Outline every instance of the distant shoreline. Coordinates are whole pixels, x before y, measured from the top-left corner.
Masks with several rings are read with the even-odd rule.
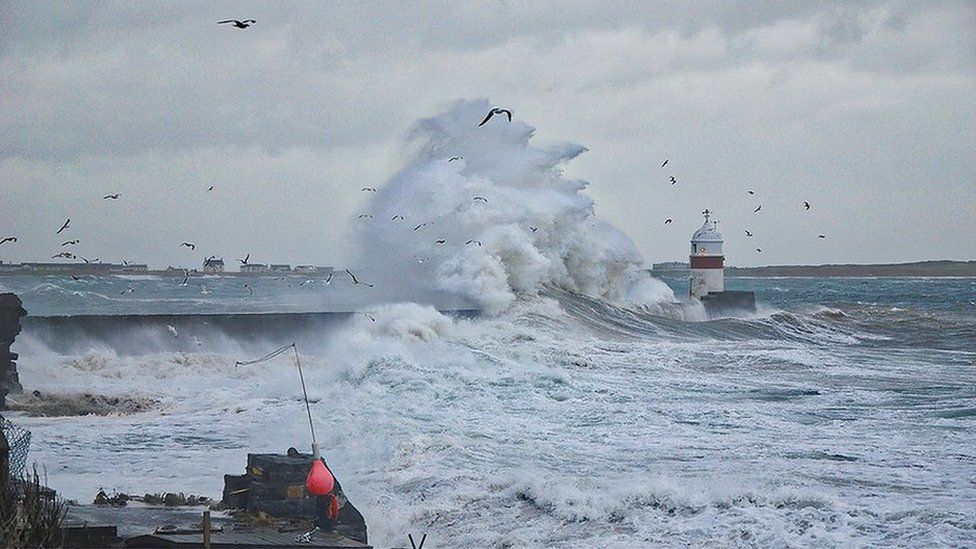
[[[949,277],[976,278],[976,261],[958,261],[941,260],[891,264],[835,264],[813,265],[791,265],[748,267],[725,267],[725,274],[727,278],[804,277],[809,278],[847,278],[920,277]],[[674,269],[675,270],[651,270],[653,276],[687,276],[690,271]]]

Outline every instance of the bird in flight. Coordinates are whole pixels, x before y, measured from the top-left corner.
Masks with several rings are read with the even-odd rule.
[[[823,239],[827,238],[825,237],[827,236],[823,234],[819,234],[818,237],[818,238]]]
[[[1,245],[8,242],[15,243],[18,241],[17,237],[9,236],[11,237],[6,237],[1,240],[0,241],[0,245]]]
[[[473,243],[477,243],[480,248],[482,245],[481,241],[473,239],[466,241],[466,245],[469,245]]]
[[[375,188],[369,187],[363,187],[361,190],[361,192],[377,192]]]
[[[130,286],[121,292],[120,291],[120,295],[125,295],[125,294],[134,292],[134,288]]]
[[[243,265],[247,265],[249,260],[250,255],[248,254],[242,259],[238,259],[239,262]]]
[[[209,193],[213,191],[214,190],[214,186],[212,185],[210,186],[209,187],[207,192]]]
[[[69,252],[62,252],[51,257],[53,258],[51,259],[56,258],[75,259],[76,257],[75,255]]]
[[[413,231],[416,231],[425,226],[429,223],[426,222],[422,222],[424,223],[419,224],[413,228]]]
[[[61,227],[55,234],[59,234],[67,228],[69,227],[70,222],[70,218],[68,218]]]
[[[756,248],[757,253],[762,253],[762,250],[760,248]]]
[[[174,338],[178,338],[178,334],[177,329],[173,326],[169,324],[166,325],[166,326],[168,330],[173,336]]]
[[[368,313],[364,312],[362,314],[368,318],[373,322],[377,321],[376,320],[375,317]]]
[[[532,232],[537,232],[538,228],[539,227],[533,227],[531,226],[529,227]]]
[[[81,278],[75,275],[71,275],[71,278],[76,281],[81,280]]]
[[[249,292],[249,295],[253,296],[253,290],[249,284],[244,284],[243,287],[245,289]]]
[[[664,223],[666,225],[672,223],[673,220],[671,218],[667,218]]]
[[[188,281],[189,271],[186,269],[184,269],[184,277],[183,281],[179,284],[179,286],[184,287],[188,285]]]
[[[435,240],[435,244],[441,245],[445,243],[447,241],[444,239],[437,239],[439,240]]]
[[[62,243],[61,246],[62,247],[69,245],[75,245],[79,243],[80,243],[80,239],[77,239],[73,240],[69,240]]]
[[[488,122],[494,115],[499,114],[506,114],[510,123],[512,119],[512,114],[510,110],[495,107],[491,110],[484,119],[478,126],[482,126]]]
[[[756,193],[752,190],[748,190],[748,194],[750,195],[754,195]]]
[[[676,178],[672,175],[671,177],[670,175],[670,179],[671,185],[677,184],[676,183]]]
[[[246,29],[257,21],[253,19],[247,19],[242,21],[240,20],[224,20],[217,23],[220,24],[232,23],[234,27],[241,29]]]
[[[325,281],[324,284],[328,285],[330,284],[333,277],[333,273],[330,272]]]
[[[104,199],[117,200],[121,195],[121,193],[114,193],[116,194],[111,194],[103,196],[103,201]]]
[[[755,235],[746,229],[745,232],[747,237],[751,237]]]
[[[449,163],[454,161],[463,159],[463,156],[452,156],[448,161]]]
[[[81,259],[87,264],[99,262],[100,258],[97,258],[89,260],[89,259],[82,257]]]
[[[810,206],[809,202],[804,201],[803,205],[805,209],[805,210],[809,210],[811,208],[811,204]]]
[[[405,218],[401,215],[397,214],[398,215],[395,215],[390,219],[394,221],[400,219],[398,220],[402,220]]]
[[[665,167],[668,164],[669,160],[670,159],[667,159],[661,164],[661,168]]]
[[[756,213],[760,211],[762,207],[761,205],[757,207],[754,211],[754,213]]]
[[[484,201],[486,204],[488,201],[489,200],[484,197],[480,196],[476,196],[472,198],[476,201],[479,200]]]
[[[195,249],[195,244],[188,242],[183,241],[180,245],[186,247],[192,251],[196,250]]]
[[[374,215],[363,213],[358,216],[359,219],[372,218],[374,217],[372,216]]]
[[[345,269],[345,271],[351,278],[354,284],[357,285],[362,284],[368,287],[373,287],[373,285],[364,282],[360,282],[357,278],[353,273],[347,269]]]

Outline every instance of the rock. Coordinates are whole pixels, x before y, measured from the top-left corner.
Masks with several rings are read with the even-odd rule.
[[[0,410],[6,409],[5,395],[12,393],[19,393],[23,391],[16,369],[17,354],[9,350],[15,338],[21,331],[20,318],[27,315],[27,311],[22,306],[22,301],[13,293],[0,293]]]

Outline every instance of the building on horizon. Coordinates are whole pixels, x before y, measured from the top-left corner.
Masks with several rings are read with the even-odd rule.
[[[256,274],[262,273],[269,272],[269,268],[267,264],[253,263],[249,263],[241,265],[240,270],[241,273]]]
[[[205,260],[203,264],[203,273],[223,273],[225,269],[225,264],[222,258],[211,258]]]

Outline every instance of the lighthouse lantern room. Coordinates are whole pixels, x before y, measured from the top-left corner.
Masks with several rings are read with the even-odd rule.
[[[712,212],[706,209],[703,213],[705,220],[703,224],[693,235],[691,241],[690,266],[691,271],[690,296],[694,299],[700,299],[710,293],[719,293],[724,292],[724,271],[723,238],[717,227],[718,222],[709,220]]]

